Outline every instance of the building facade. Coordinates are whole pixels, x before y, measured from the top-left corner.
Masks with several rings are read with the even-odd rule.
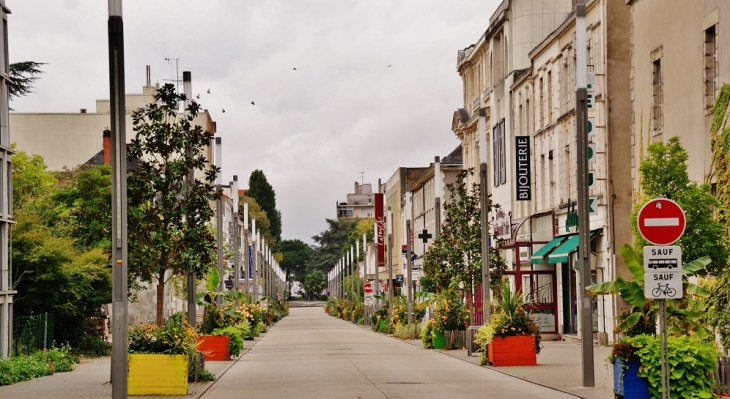
[[[371,184],[363,184],[356,182],[354,184],[354,192],[347,195],[347,200],[344,202],[339,202],[336,204],[337,210],[337,219],[355,219],[374,218],[374,199]]]
[[[499,238],[491,244],[508,262],[507,278],[533,301],[532,311],[537,317],[545,334],[576,336],[580,329],[577,302],[580,296],[577,267],[577,150],[575,140],[575,20],[572,1],[504,1],[490,19],[490,26],[477,43],[458,53],[457,68],[464,82],[464,106],[455,112],[452,121],[453,130],[464,146],[464,167],[478,169],[480,160],[479,135],[486,135],[489,191],[498,208],[490,216],[492,232]],[[616,243],[631,242],[628,220],[632,203],[629,163],[626,156],[629,152],[628,50],[618,45],[627,39],[629,8],[624,2],[589,0],[587,6],[587,52],[594,99],[589,115],[594,127],[589,142],[594,154],[589,168],[593,177],[590,190],[591,263],[594,282],[612,280],[616,273]],[[616,305],[608,296],[594,300],[593,330],[600,342],[610,342]],[[479,112],[484,115],[484,127],[480,133]]]
[[[631,0],[626,2],[630,8],[630,30],[631,68],[630,88],[631,114],[631,176],[634,190],[639,188],[639,165],[646,153],[648,145],[653,142],[665,141],[674,136],[678,136],[689,157],[687,164],[690,179],[703,183],[711,172],[712,153],[710,128],[712,123],[712,107],[722,84],[730,81],[730,53],[725,45],[730,37],[730,4],[721,0],[704,0],[692,2],[691,6],[680,0]]]

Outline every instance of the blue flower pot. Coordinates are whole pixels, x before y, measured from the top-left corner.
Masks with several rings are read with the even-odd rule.
[[[616,394],[621,395],[626,399],[651,399],[651,395],[649,391],[648,379],[637,376],[640,365],[640,361],[631,361],[627,362],[622,358],[616,358],[614,361],[614,385],[613,389]]]

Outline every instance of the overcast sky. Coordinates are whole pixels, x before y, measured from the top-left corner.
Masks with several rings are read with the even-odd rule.
[[[193,93],[201,95],[199,103],[210,112],[223,143],[223,182],[229,182],[236,173],[245,188],[252,170],[262,169],[276,192],[277,206],[282,213],[283,239],[299,239],[312,244],[311,237],[326,229],[326,218],[336,219],[336,201],[345,200],[364,171],[364,183],[386,182],[398,167],[422,167],[452,151],[460,143],[450,129],[453,112],[462,105],[462,81],[456,70],[456,52],[476,42],[488,27],[489,19],[501,0],[197,0],[123,0],[127,93],[140,93],[145,81],[145,65],[151,65],[153,82],[166,83],[191,70]],[[96,99],[109,99],[107,26],[109,2],[101,0],[5,0],[12,13],[9,18],[10,62],[31,61],[48,63],[33,93],[10,104],[17,112],[77,112],[82,108],[94,109]]]

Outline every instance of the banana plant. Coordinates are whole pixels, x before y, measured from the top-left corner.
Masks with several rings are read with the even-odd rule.
[[[630,336],[642,333],[655,334],[656,330],[655,324],[658,306],[655,300],[644,298],[644,269],[632,248],[626,244],[620,247],[620,252],[625,263],[632,276],[631,280],[626,280],[618,275],[615,280],[592,285],[585,289],[589,294],[596,295],[618,294],[631,306],[630,310],[616,317],[620,322],[614,332],[623,332]],[[706,298],[710,295],[709,291],[694,283],[683,281],[683,288],[684,294],[682,299],[667,300],[667,311],[669,319],[673,324],[669,327],[675,330],[680,329],[690,329],[701,335],[709,334],[703,327],[697,325],[694,321],[703,315],[703,312],[693,311],[684,308],[690,295]],[[681,271],[683,276],[691,276],[704,269],[712,260],[706,256],[683,265]]]
[[[221,328],[226,326],[226,316],[234,317],[238,317],[242,314],[231,306],[219,306],[217,299],[218,295],[221,295],[223,304],[232,304],[236,297],[239,296],[239,300],[245,298],[241,293],[226,290],[221,293],[217,292],[217,288],[222,281],[220,276],[216,267],[210,267],[208,273],[206,281],[206,291],[197,292],[196,296],[197,304],[206,308],[206,312],[201,323],[200,329],[202,334],[210,334],[215,328]]]

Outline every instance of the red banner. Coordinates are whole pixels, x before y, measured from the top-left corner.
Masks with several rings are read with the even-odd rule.
[[[383,193],[374,193],[375,207],[375,221],[377,249],[377,263],[379,267],[385,267],[385,221],[384,212]]]

